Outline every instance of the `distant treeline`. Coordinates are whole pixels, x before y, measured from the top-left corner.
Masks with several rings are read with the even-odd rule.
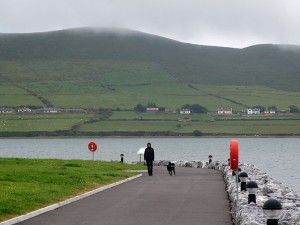
[[[60,130],[56,131],[49,132],[45,131],[39,131],[17,132],[18,131],[10,132],[0,132],[0,137],[4,138],[7,137],[84,137],[88,136],[97,137],[112,137],[116,136],[125,137],[130,137],[128,136],[137,137],[149,136],[158,137],[193,137],[210,136],[214,137],[215,136],[238,136],[242,135],[243,136],[255,136],[252,134],[245,134],[235,133],[231,134],[225,133],[203,133],[196,130],[191,133],[182,133],[167,131],[147,132],[149,131],[123,131],[101,132],[83,132],[79,131],[75,132],[70,130]],[[261,136],[296,136],[293,134],[285,134],[279,133],[277,134],[265,134]]]

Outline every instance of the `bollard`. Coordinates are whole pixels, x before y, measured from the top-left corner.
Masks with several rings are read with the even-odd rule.
[[[246,183],[248,176],[249,175],[245,172],[241,172],[239,175],[239,177],[241,181],[241,191],[246,191]]]
[[[212,161],[212,155],[210,155],[208,156],[209,160],[209,165]]]
[[[270,199],[266,201],[263,206],[263,210],[267,217],[267,225],[278,225],[278,220],[281,214],[282,208],[282,206],[280,202],[275,199]]]
[[[121,163],[123,163],[125,161],[123,160],[124,154],[122,154],[120,155],[121,159]]]
[[[254,181],[249,181],[249,183],[248,181],[246,185],[246,189],[249,193],[248,198],[248,204],[250,204],[252,202],[256,204],[256,192],[258,188],[258,186],[256,182]]]

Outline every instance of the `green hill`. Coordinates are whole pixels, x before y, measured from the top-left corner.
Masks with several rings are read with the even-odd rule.
[[[206,46],[188,44],[153,35],[131,30],[121,29],[80,28],[66,30],[41,33],[23,34],[0,34],[0,60],[15,60],[19,61],[30,60],[95,60],[135,62],[145,62],[156,63],[166,72],[178,80],[188,83],[211,84],[223,84],[264,85],[285,90],[300,90],[300,46],[268,45],[259,45],[241,49]]]
[[[270,45],[259,45],[241,49],[194,45],[136,31],[121,29],[87,28],[79,28],[57,31],[26,34],[0,34],[0,106],[16,106],[25,105],[92,108],[132,109],[138,103],[154,102],[162,106],[174,109],[188,103],[200,103],[212,111],[221,106],[234,108],[238,110],[245,106],[262,105],[266,106],[273,105],[286,110],[289,105],[299,105],[300,77],[300,46]]]
[[[291,104],[300,107],[300,46],[282,45],[257,45],[242,49],[194,45],[136,31],[120,29],[81,28],[50,32],[26,34],[0,34],[0,108],[5,106],[16,107],[24,105],[82,108],[96,108],[112,109],[112,112],[103,111],[97,113],[77,114],[0,114],[0,136],[97,135],[194,135],[194,131],[200,131],[207,135],[299,135],[300,120],[298,115],[285,114],[253,116],[242,115],[220,116],[215,113],[218,107],[234,108],[235,113],[246,107],[260,105],[265,107],[274,106],[284,112]],[[131,110],[139,103],[146,104],[154,101],[158,106],[175,110],[186,104],[201,104],[209,110],[208,114],[186,115],[188,122],[182,122],[183,114],[166,114],[136,113]]]

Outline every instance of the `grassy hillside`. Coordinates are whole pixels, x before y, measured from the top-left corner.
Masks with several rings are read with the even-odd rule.
[[[70,108],[104,108],[113,110],[113,114],[108,118],[90,114],[68,115],[0,115],[0,136],[73,135],[122,135],[117,132],[131,132],[138,135],[160,132],[168,134],[191,134],[195,129],[207,134],[249,134],[299,134],[299,117],[290,118],[290,116],[264,117],[260,120],[261,126],[252,126],[258,128],[252,131],[245,129],[253,124],[252,120],[247,125],[248,118],[227,118],[226,124],[221,124],[220,119],[214,114],[218,107],[227,107],[239,111],[243,108],[259,105],[266,107],[274,105],[280,110],[287,110],[290,105],[300,106],[300,46],[258,45],[242,49],[202,46],[183,43],[157,36],[124,29],[102,29],[82,28],[41,33],[25,34],[0,34],[0,107],[6,106],[17,107],[22,105],[47,106]],[[154,102],[159,106],[175,110],[186,104],[201,104],[209,110],[209,115],[191,115],[192,123],[184,124],[178,123],[182,115],[169,115],[137,114],[131,111],[138,102],[145,105],[149,102]],[[285,130],[278,130],[278,123],[286,123]],[[240,127],[231,125],[232,120],[240,122]]]
[[[276,105],[279,109],[286,110],[289,105],[298,105],[300,108],[300,92],[290,92],[262,86],[220,85],[189,84],[177,81],[174,77],[167,73],[157,63],[135,62],[117,62],[97,60],[67,60],[63,61],[53,60],[34,60],[25,62],[15,61],[0,61],[0,106],[7,106],[34,105],[42,106],[48,103],[57,107],[90,108],[104,108],[132,110],[137,103],[156,102],[159,106],[176,109],[187,103],[193,104],[196,103],[203,105],[211,111],[215,111],[219,107],[230,107],[239,110],[248,106],[261,105],[267,107],[271,105]]]
[[[44,60],[48,61],[57,60],[61,61],[70,60],[81,60],[85,61],[96,60],[119,62],[129,62],[133,64],[141,62],[155,64],[166,73],[178,80],[185,83],[214,84],[223,84],[262,85],[285,90],[300,90],[300,46],[270,45],[260,45],[242,49],[237,49],[195,45],[183,43],[157,36],[129,30],[122,29],[79,28],[81,29],[73,29],[41,33],[25,34],[0,34],[0,60],[8,60],[25,62],[34,60]],[[66,73],[69,71],[67,65],[62,65],[52,72],[56,73],[57,69]],[[95,70],[96,75],[102,71]],[[131,67],[127,69],[131,74]],[[61,79],[68,78],[62,75]]]
[[[196,130],[200,131],[202,135],[216,136],[217,135],[278,135],[282,136],[291,135],[300,135],[300,114],[264,115],[257,115],[253,116],[247,115],[217,115],[216,113],[188,115],[172,114],[138,113],[130,111],[114,111],[111,117],[104,120],[97,118],[97,115],[87,114],[66,114],[58,115],[54,114],[46,115],[8,115],[0,114],[0,137],[23,136],[31,137],[34,136],[142,136],[146,135],[157,136],[195,136],[194,131]],[[182,121],[183,117],[191,120]]]

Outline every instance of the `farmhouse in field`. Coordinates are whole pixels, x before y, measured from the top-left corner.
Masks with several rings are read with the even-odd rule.
[[[191,114],[191,110],[189,109],[181,109],[180,112],[180,114]]]
[[[218,114],[233,114],[233,112],[232,108],[228,109],[230,108],[218,108],[217,111],[218,109]]]
[[[22,107],[24,108],[18,108],[17,111],[19,113],[31,113],[32,111],[33,110],[27,107]]]
[[[159,112],[159,108],[146,108],[146,112],[150,112],[155,113]]]
[[[51,113],[59,113],[60,111],[60,109],[56,108],[40,108],[42,109],[38,109],[37,108],[36,113],[46,113],[44,114]]]
[[[276,110],[274,109],[266,109],[264,112],[264,114],[276,114]]]
[[[13,113],[14,109],[13,111],[13,108],[6,107],[2,107],[1,109],[0,107],[0,113]]]
[[[250,115],[256,115],[261,114],[260,109],[258,108],[248,108],[247,110],[247,114]]]

